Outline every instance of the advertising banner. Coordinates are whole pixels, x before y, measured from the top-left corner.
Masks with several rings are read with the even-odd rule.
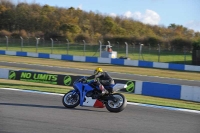
[[[128,85],[127,86],[127,87],[119,91],[134,93],[135,91],[135,81],[130,80],[126,80],[114,79],[115,81],[115,83],[120,83]]]
[[[58,85],[72,86],[73,82],[71,81],[76,81],[74,80],[81,76],[77,76],[63,75],[53,74],[37,72],[21,71],[16,71],[10,70],[9,73],[9,79],[16,80],[27,81],[31,82],[42,83]]]
[[[42,83],[58,85],[71,86],[72,86],[74,81],[83,76],[66,75],[53,74],[47,73],[38,72],[28,71],[18,71],[10,70],[9,73],[9,79],[14,80],[18,80],[31,82]],[[127,80],[114,79],[115,81],[115,83],[128,84],[126,85],[128,86],[120,91],[134,93],[135,91],[135,81]]]

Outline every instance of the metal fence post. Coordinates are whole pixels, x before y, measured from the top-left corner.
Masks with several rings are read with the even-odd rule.
[[[20,35],[21,41],[21,51],[23,51],[23,39]]]
[[[148,46],[149,44],[149,56],[150,54],[151,47],[149,42]]]
[[[8,50],[8,37],[6,36],[5,35],[6,39],[6,50]]]
[[[68,56],[69,46],[69,41],[70,40],[66,39],[67,43],[67,54]]]
[[[184,47],[184,62],[186,65],[186,47],[184,45],[183,49]]]
[[[119,53],[120,46],[119,42],[117,42],[118,46],[118,51]]]
[[[41,38],[36,38],[35,36],[36,42],[36,53],[38,53],[38,49],[39,39]]]
[[[131,43],[133,44],[132,51],[134,53],[132,53],[134,57],[134,55],[135,43]]]
[[[150,43],[148,44],[149,46],[149,54],[148,58],[149,58],[148,60],[150,61],[150,55],[151,47]]]
[[[128,44],[129,43],[125,42],[126,48],[126,57],[128,57]]]
[[[50,38],[51,42],[51,54],[53,54],[53,48],[54,42],[52,38]]]
[[[84,51],[83,55],[85,56],[85,49],[86,45],[85,40],[83,40],[84,46],[83,53]]]
[[[99,57],[101,57],[102,48],[102,44],[100,40],[99,39],[100,49],[99,47],[100,53]]]
[[[27,37],[27,42],[29,47],[29,37]]]
[[[158,44],[158,62],[160,62],[160,44]]]
[[[139,55],[139,61],[142,53],[142,48],[143,44],[140,44],[140,48]],[[144,60],[144,59],[143,58],[143,60]]]
[[[43,42],[43,48],[45,45],[45,40],[43,36],[42,40],[43,40],[42,44]]]

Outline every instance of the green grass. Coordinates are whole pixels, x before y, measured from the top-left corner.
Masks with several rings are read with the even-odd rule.
[[[146,96],[133,94],[127,93],[121,93],[124,94],[127,99],[127,101],[132,102],[140,103],[157,105],[173,107],[189,109],[196,110],[200,110],[200,103],[198,102],[187,101],[181,100],[177,100],[162,98]],[[0,79],[0,88],[12,88],[28,90],[32,90],[45,92],[49,92],[63,94],[74,88],[70,87],[62,86],[45,84],[37,83],[33,83],[20,81],[16,81]]]

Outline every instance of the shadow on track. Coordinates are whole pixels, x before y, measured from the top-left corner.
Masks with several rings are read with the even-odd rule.
[[[76,110],[86,111],[101,112],[108,112],[104,110],[101,111],[97,110],[92,110],[85,108],[87,107],[75,108],[66,108],[63,106],[53,106],[43,105],[31,104],[27,104],[13,103],[0,103],[0,107],[2,105],[10,106],[14,106],[29,107],[44,108],[48,108],[61,109]],[[92,109],[91,106],[90,108]]]

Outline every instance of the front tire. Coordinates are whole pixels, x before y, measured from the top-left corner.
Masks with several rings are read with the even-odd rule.
[[[62,101],[63,105],[67,108],[74,108],[79,105],[80,101],[80,97],[78,93],[77,93],[73,95],[73,91],[71,91],[67,93],[63,96]]]
[[[125,109],[126,105],[127,105],[127,101],[125,97],[123,97],[125,96],[119,93],[115,93],[115,94],[110,95],[116,98],[116,101],[110,100],[108,100],[106,104],[105,104],[108,111],[113,112],[117,112],[115,113],[120,112]]]

